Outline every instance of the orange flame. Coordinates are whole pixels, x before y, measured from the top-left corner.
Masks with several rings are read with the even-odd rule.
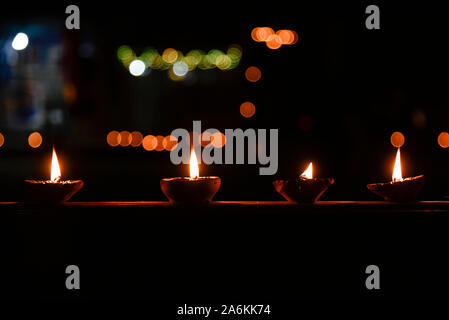
[[[190,160],[189,165],[190,163],[190,178],[193,179],[198,179],[199,175],[199,172],[198,161],[194,150],[192,149]]]
[[[56,181],[60,179],[61,177],[61,173],[59,164],[58,160],[54,147],[53,148],[52,160],[51,165],[51,181]]]
[[[309,165],[307,168],[301,175],[301,177],[307,178],[308,179],[312,179],[313,177],[313,166],[311,161]]]
[[[398,148],[393,172],[392,177],[393,182],[403,180],[402,176],[401,163],[400,153],[400,149]]]

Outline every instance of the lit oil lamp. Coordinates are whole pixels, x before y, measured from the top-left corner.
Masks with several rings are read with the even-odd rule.
[[[199,177],[199,170],[197,158],[194,150],[192,150],[189,163],[190,169],[190,177],[183,177],[167,178],[161,179],[160,184],[162,191],[172,204],[180,204],[199,205],[211,203],[212,199],[219,189],[221,184],[221,178],[214,176]]]
[[[398,148],[392,176],[392,182],[380,183],[368,184],[367,187],[370,191],[377,195],[381,196],[384,200],[388,201],[399,202],[412,202],[416,200],[424,184],[424,175],[417,176],[408,178],[402,178],[402,174],[400,153],[400,149]]]
[[[311,162],[307,169],[297,178],[273,181],[273,184],[277,192],[281,194],[285,199],[291,202],[304,203],[312,203],[318,200],[321,196],[334,182],[334,178],[313,178],[313,166]]]
[[[82,180],[61,180],[61,172],[57,156],[54,148],[53,147],[51,166],[51,179],[45,181],[29,180],[25,180],[25,187],[27,190],[27,200],[31,202],[46,203],[60,203],[68,200],[83,187],[84,183]]]

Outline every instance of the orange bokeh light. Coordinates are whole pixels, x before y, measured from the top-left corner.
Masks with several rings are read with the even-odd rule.
[[[272,34],[266,42],[267,47],[274,50],[279,48],[282,46],[282,42],[280,37],[278,35],[274,34],[273,36]]]
[[[40,146],[41,146],[43,140],[41,134],[38,132],[34,132],[29,135],[28,140],[29,145],[33,148],[37,148]]]
[[[157,137],[156,135],[157,146],[156,144],[155,150],[157,151],[161,151],[165,149],[164,142],[164,136],[158,135]]]
[[[131,133],[131,146],[133,147],[137,147],[141,145],[143,139],[143,135],[138,131],[135,131]]]
[[[255,106],[253,103],[249,102],[245,102],[241,104],[240,108],[240,112],[243,117],[248,118],[252,117],[255,114],[256,110]]]
[[[0,133],[0,147],[3,146],[5,140],[3,135]]]
[[[174,149],[177,145],[178,141],[174,136],[169,135],[165,137],[163,143],[165,150],[170,151]]]
[[[224,134],[220,132],[217,132],[212,135],[211,140],[212,145],[216,148],[222,148],[226,143],[226,138]]]
[[[256,34],[256,38],[260,41],[268,41],[270,37],[271,36],[275,34],[274,30],[272,28],[268,27],[260,27],[262,28],[257,28]]]
[[[122,131],[121,133],[120,131],[120,146],[125,147],[130,145],[132,140],[132,136],[130,132],[126,131]]]
[[[108,133],[107,138],[107,142],[109,146],[114,147],[118,146],[120,143],[120,133],[117,131],[112,131]]]
[[[253,66],[248,68],[247,69],[245,72],[245,76],[248,81],[253,82],[257,82],[261,77],[261,72],[259,68]]]
[[[404,135],[400,132],[394,132],[391,136],[390,140],[392,145],[395,147],[399,148],[402,147],[405,141],[405,139]]]
[[[440,147],[444,148],[448,148],[449,146],[449,133],[447,132],[441,132],[439,136],[438,137],[438,143]]]
[[[210,133],[207,131],[206,131],[199,135],[199,141],[202,147],[205,147],[212,143],[211,142],[212,137]]]
[[[142,141],[142,145],[145,150],[150,151],[154,150],[156,148],[157,144],[157,140],[155,136],[151,135],[146,135]]]

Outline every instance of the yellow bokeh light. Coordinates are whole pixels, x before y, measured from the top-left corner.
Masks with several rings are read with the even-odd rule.
[[[168,48],[164,50],[162,54],[162,59],[166,62],[170,64],[174,63],[178,58],[178,51],[172,48]]]

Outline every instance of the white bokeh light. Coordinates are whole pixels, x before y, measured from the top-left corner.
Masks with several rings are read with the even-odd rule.
[[[24,33],[21,32],[16,35],[11,44],[13,49],[17,50],[21,50],[25,49],[28,45],[29,41],[28,36]]]
[[[136,59],[131,62],[129,66],[129,72],[134,76],[140,76],[144,73],[146,68],[145,64],[142,60]]]
[[[177,76],[182,77],[186,75],[188,71],[188,65],[183,61],[178,61],[173,64],[173,73]]]

